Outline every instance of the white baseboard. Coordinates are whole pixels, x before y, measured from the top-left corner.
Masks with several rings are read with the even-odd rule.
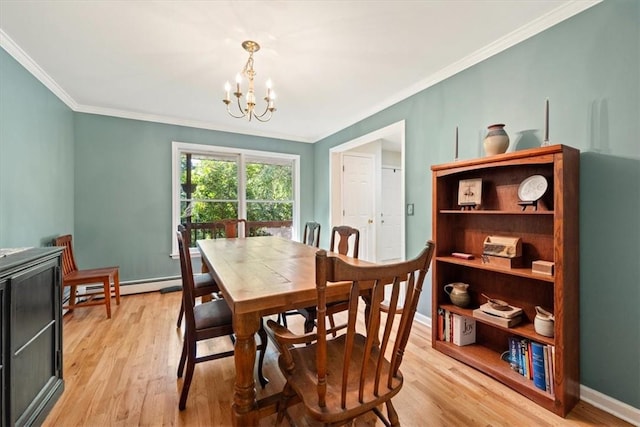
[[[416,312],[413,320],[428,327],[429,328],[431,328],[432,324],[431,318]]]
[[[583,385],[581,385],[580,390],[581,400],[586,402],[615,416],[636,426],[640,426],[640,409],[619,401]]]
[[[640,426],[640,409],[639,409],[582,385],[580,385],[580,394],[581,400],[636,426]],[[416,313],[414,319],[417,322],[431,328],[432,324],[432,319],[419,313]]]
[[[120,290],[120,295],[129,295],[150,292],[158,291],[164,288],[175,286],[181,286],[181,279],[177,278],[162,278],[139,282],[121,283]],[[97,292],[101,293],[103,289],[103,284],[96,284],[94,285],[78,286],[77,295],[81,297],[86,294]],[[100,298],[103,296],[99,296],[96,298]]]
[[[133,294],[151,292],[158,291],[164,288],[175,286],[181,286],[181,279],[173,279],[171,280],[165,280],[142,283],[125,284],[120,287],[121,295],[129,295]]]

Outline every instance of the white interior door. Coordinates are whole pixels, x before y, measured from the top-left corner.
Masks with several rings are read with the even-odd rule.
[[[401,226],[403,217],[403,209],[401,188],[402,172],[399,168],[395,168],[383,167],[381,178],[381,197],[380,234],[378,240],[378,261],[400,260],[402,256],[401,246],[402,236]]]
[[[375,261],[375,254],[372,246],[375,242],[374,205],[375,200],[374,169],[374,157],[366,154],[344,154],[342,159],[343,163],[342,180],[342,204],[343,208],[342,225],[347,225],[358,229],[360,233],[359,258],[364,260]]]

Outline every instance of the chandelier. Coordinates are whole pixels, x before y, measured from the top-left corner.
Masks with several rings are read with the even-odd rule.
[[[241,73],[236,74],[236,91],[232,94],[236,97],[239,114],[234,114],[231,110],[231,101],[230,94],[231,86],[227,80],[225,87],[225,97],[223,101],[226,105],[227,111],[233,118],[248,118],[249,122],[254,117],[261,122],[266,122],[270,120],[273,113],[276,109],[274,105],[275,93],[272,89],[270,80],[266,82],[267,90],[264,98],[265,104],[265,110],[260,114],[255,111],[256,103],[256,97],[254,91],[254,78],[256,74],[253,67],[253,54],[260,49],[259,44],[253,41],[247,40],[242,43],[242,47],[249,53],[249,57]],[[241,100],[243,93],[240,88],[241,80],[244,75],[248,82],[248,86],[245,101],[245,106],[243,106]]]

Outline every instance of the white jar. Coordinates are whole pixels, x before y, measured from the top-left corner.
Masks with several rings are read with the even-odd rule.
[[[553,314],[548,312],[539,306],[535,307],[537,313],[534,320],[534,330],[539,334],[548,337],[554,337],[554,318]]]

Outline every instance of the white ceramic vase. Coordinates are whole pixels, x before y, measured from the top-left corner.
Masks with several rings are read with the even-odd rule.
[[[490,156],[498,154],[501,154],[506,152],[509,146],[509,137],[504,129],[505,124],[495,124],[488,126],[488,132],[484,140],[484,148],[486,156]]]
[[[536,315],[534,319],[534,330],[539,334],[548,337],[554,337],[554,327],[555,319],[553,315],[540,307],[541,306],[536,306]]]

